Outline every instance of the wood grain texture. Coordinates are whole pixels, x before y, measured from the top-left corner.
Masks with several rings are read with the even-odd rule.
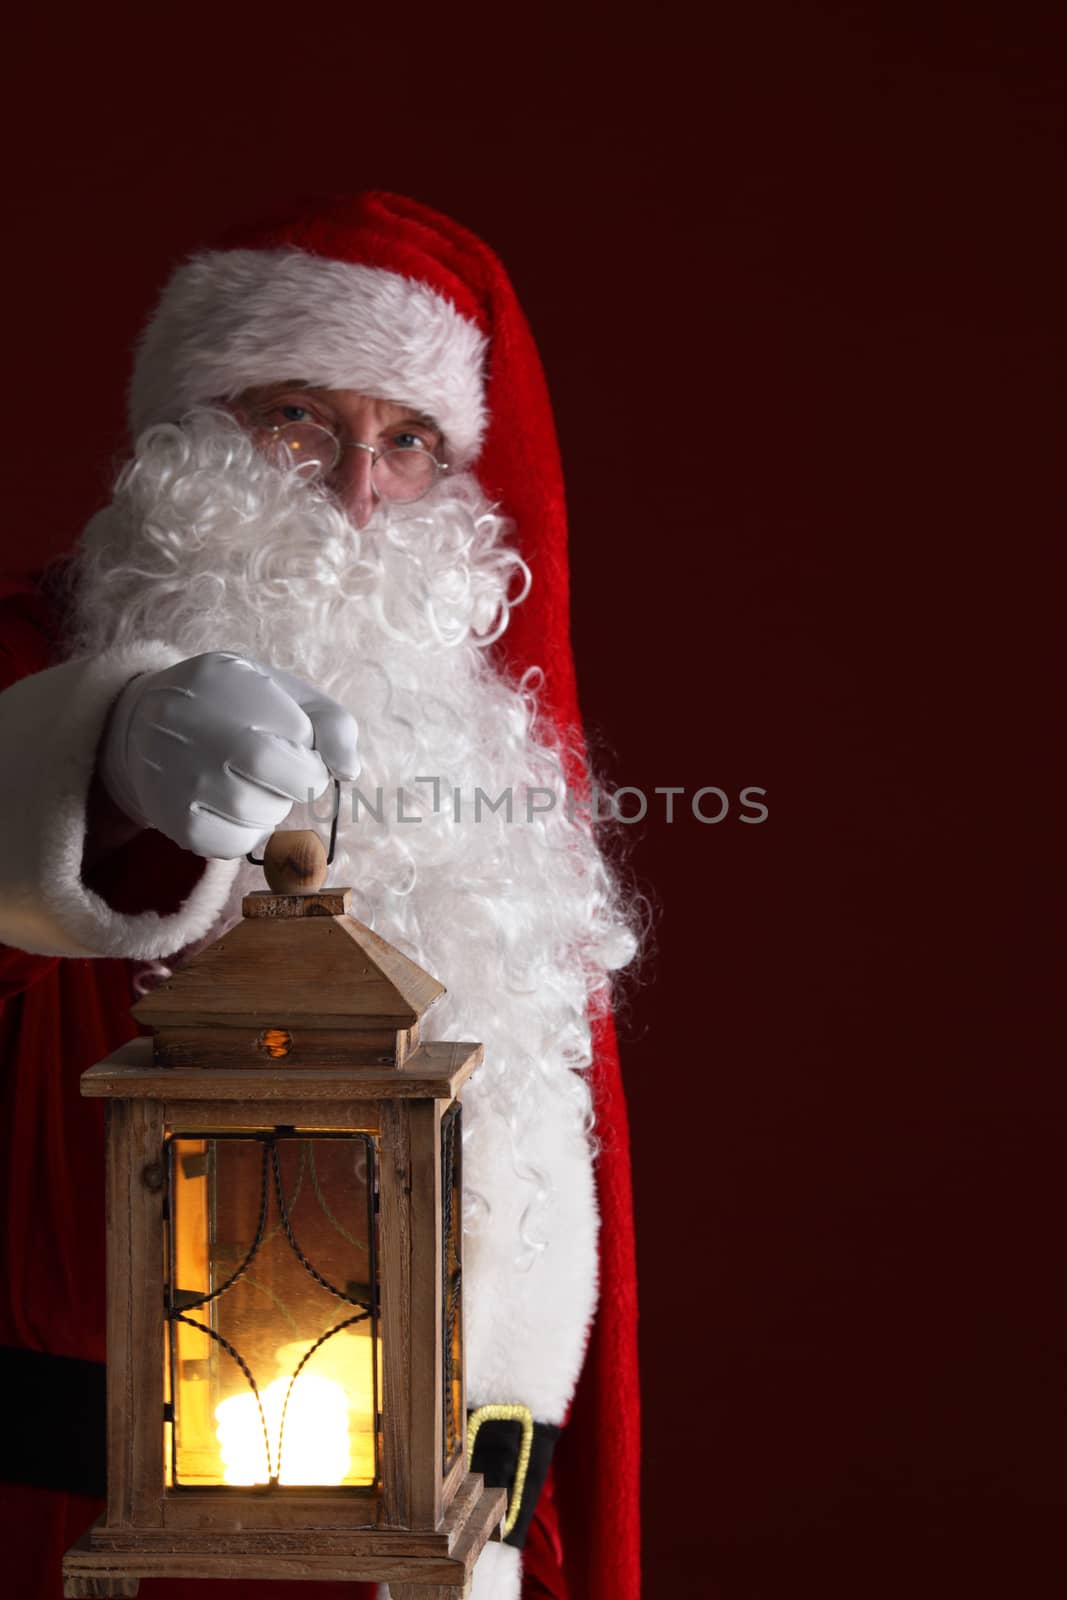
[[[88,1097],[158,1098],[232,1101],[297,1099],[307,1101],[408,1098],[451,1099],[484,1058],[481,1044],[448,1041],[421,1043],[400,1068],[350,1067],[306,1069],[263,1065],[257,1069],[215,1068],[208,1063],[196,1068],[159,1068],[152,1062],[152,1040],[142,1038],[133,1040],[81,1076],[81,1093]]]
[[[445,994],[446,987],[364,924],[349,916],[341,922],[342,927],[384,977],[405,997],[420,1016]]]
[[[169,980],[133,1005],[137,1020],[153,1028],[198,1024],[285,1026],[296,1019],[326,1027],[389,1026],[408,1029],[445,992],[443,985],[350,916],[318,917],[249,917],[194,957]]]
[[[308,1548],[310,1527],[315,1548],[336,1553],[438,1557],[452,1554],[472,1515],[476,1514],[485,1491],[480,1474],[466,1473],[438,1529],[417,1531],[382,1527],[379,1519],[365,1520],[369,1512],[377,1513],[377,1496],[329,1494],[294,1497],[256,1495],[255,1491],[218,1496],[193,1490],[168,1491],[164,1500],[164,1525],[159,1528],[130,1530],[99,1523],[92,1532],[92,1549],[119,1552],[194,1548],[214,1555],[262,1550],[266,1538],[272,1551],[298,1553]],[[293,1527],[298,1515],[304,1522]]]
[[[131,1586],[138,1578],[161,1577],[388,1581],[392,1587],[410,1583],[422,1597],[434,1593],[434,1585],[463,1594],[481,1550],[504,1516],[507,1497],[502,1489],[486,1489],[479,1474],[471,1474],[455,1498],[468,1511],[448,1551],[427,1549],[429,1536],[397,1531],[325,1530],[244,1532],[226,1537],[200,1531],[116,1529],[100,1524],[82,1536],[63,1558],[64,1594],[98,1596],[136,1594]]]
[[[242,899],[242,913],[245,918],[278,918],[340,916],[348,912],[352,892],[350,888],[334,888],[330,887],[307,893],[287,893],[270,890],[253,892]]]
[[[442,1517],[443,1444],[442,1335],[441,1101],[418,1101],[411,1104],[409,1115],[411,1182],[409,1201],[411,1236],[410,1297],[410,1466],[411,1480],[410,1525],[414,1528],[435,1528]]]
[[[452,1554],[457,1560],[462,1561],[469,1574],[488,1539],[498,1533],[507,1510],[507,1494],[503,1488],[492,1488],[485,1486],[480,1474],[474,1474],[482,1485],[476,1504],[455,1544]]]
[[[461,1585],[432,1585],[390,1584],[390,1600],[465,1600],[472,1592],[472,1579],[468,1579]]]
[[[347,1500],[342,1494],[322,1496],[242,1493],[209,1494],[180,1488],[167,1493],[163,1502],[161,1548],[177,1534],[196,1534],[198,1549],[215,1549],[216,1553],[232,1551],[234,1538],[250,1537],[249,1550],[259,1548],[256,1540],[267,1536],[284,1541],[271,1548],[308,1549],[308,1530],[314,1530],[316,1547],[329,1548],[347,1552],[363,1547],[362,1538],[374,1536],[380,1525],[379,1496],[374,1490],[353,1491]],[[446,1543],[425,1553],[448,1554]],[[377,1553],[389,1553],[387,1546],[375,1546]]]
[[[326,1101],[310,1103],[295,1099],[291,1101],[272,1101],[265,1107],[262,1101],[166,1101],[164,1107],[165,1122],[168,1132],[209,1133],[217,1130],[266,1131],[279,1127],[292,1127],[304,1132],[366,1132],[375,1135],[379,1130],[381,1101]]]
[[[468,1472],[464,1466],[447,1499],[442,1525],[449,1535],[449,1550],[453,1548],[456,1540],[461,1534],[470,1516],[476,1512],[484,1494],[493,1492],[485,1489],[481,1474]]]
[[[310,1547],[299,1553],[277,1553],[267,1549],[215,1555],[192,1546],[182,1551],[140,1551],[127,1554],[93,1551],[64,1558],[64,1585],[84,1582],[108,1574],[110,1583],[159,1577],[277,1581],[352,1581],[418,1584],[418,1593],[425,1593],[426,1585],[462,1585],[466,1580],[466,1567],[454,1559],[344,1554]],[[88,1592],[107,1595],[127,1593],[119,1587]]]
[[[263,855],[264,875],[271,891],[276,895],[294,897],[318,891],[324,882],[328,868],[326,847],[318,834],[311,829],[277,830],[267,842]]]
[[[442,1485],[442,1502],[446,1515],[450,1512],[456,1498],[469,1476],[466,1469],[465,1437],[458,1454]]]
[[[291,1068],[362,1066],[396,1068],[400,1063],[398,1045],[413,1031],[390,1028],[317,1027],[287,1019],[288,1025],[263,1027],[253,1020],[208,1026],[160,1026],[153,1041],[153,1058],[157,1067],[199,1069],[208,1061],[212,1070],[221,1066],[254,1072],[268,1061]]]
[[[381,1330],[383,1357],[382,1394],[383,1440],[383,1508],[386,1524],[407,1527],[411,1521],[411,1396],[410,1373],[411,1339],[411,1190],[410,1105],[395,1101],[383,1104],[379,1153],[380,1221],[379,1271],[382,1290]]]
[[[163,1106],[152,1102],[113,1103],[109,1108],[107,1139],[107,1317],[108,1519],[113,1524],[143,1527],[160,1526],[164,1475],[163,1450],[164,1265],[163,1258],[163,1186],[145,1181],[145,1175],[160,1168],[163,1150]]]
[[[139,1577],[113,1575],[109,1576],[68,1575],[64,1573],[63,1590],[64,1600],[134,1600],[139,1592]]]

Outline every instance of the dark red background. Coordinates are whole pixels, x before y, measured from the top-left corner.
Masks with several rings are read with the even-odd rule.
[[[232,222],[254,221],[297,190],[390,186],[448,211],[493,242],[509,265],[539,339],[557,409],[572,514],[575,638],[585,708],[604,770],[619,784],[768,789],[766,825],[652,817],[629,830],[632,870],[657,905],[652,951],[623,1012],[624,1062],[632,1112],[643,1307],[647,1593],[652,1600],[1037,1596],[1062,1592],[1065,1500],[1063,1094],[1049,1029],[1054,825],[1049,754],[1059,739],[1050,690],[1060,606],[1046,553],[1053,533],[1054,322],[1062,281],[1054,7],[767,3],[733,20],[678,10],[531,13],[510,23],[406,7],[380,14],[330,6],[284,12],[97,8],[9,35],[20,107],[5,135],[5,555],[20,569],[65,546],[107,488],[130,344],[173,258]]]

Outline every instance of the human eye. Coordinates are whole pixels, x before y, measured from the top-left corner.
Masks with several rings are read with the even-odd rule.
[[[430,430],[403,428],[391,434],[388,441],[388,448],[406,451],[422,451],[432,454],[439,441],[439,436]]]
[[[264,422],[271,426],[282,426],[290,424],[308,425],[307,424],[321,423],[319,417],[306,405],[296,402],[276,402],[264,412]]]
[[[275,398],[260,408],[259,419],[262,426],[274,428],[296,425],[300,426],[315,425],[329,429],[330,423],[301,397],[288,397],[283,395]]]

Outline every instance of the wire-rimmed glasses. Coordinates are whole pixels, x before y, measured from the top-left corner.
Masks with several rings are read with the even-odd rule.
[[[345,448],[369,451],[372,457],[372,484],[377,495],[383,499],[404,503],[415,501],[427,494],[448,467],[423,446],[409,447],[390,447],[382,450],[358,441],[341,442],[331,430],[316,423],[292,422],[276,426],[262,426],[256,430],[264,440],[267,455],[278,466],[296,471],[305,481],[316,483],[326,479],[337,465]]]

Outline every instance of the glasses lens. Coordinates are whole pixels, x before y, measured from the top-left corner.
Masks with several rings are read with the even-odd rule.
[[[375,463],[373,477],[375,488],[383,498],[401,502],[419,499],[430,489],[437,475],[437,463],[426,450],[406,449],[392,449],[382,453]]]
[[[329,430],[314,424],[292,423],[279,428],[271,437],[269,455],[274,463],[284,469],[291,469],[308,481],[314,481],[328,474],[336,463],[339,453],[338,441]]]

